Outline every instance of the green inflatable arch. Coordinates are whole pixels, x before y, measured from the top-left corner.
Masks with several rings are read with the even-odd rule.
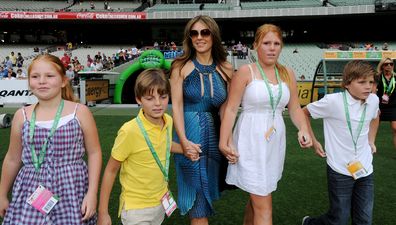
[[[169,70],[171,66],[171,61],[165,60],[164,55],[160,51],[156,50],[148,50],[143,52],[139,59],[120,74],[120,76],[116,83],[114,93],[114,98],[113,100],[115,104],[122,104],[122,96],[124,85],[130,76],[137,76],[138,74],[135,75],[136,72],[146,69],[151,68],[160,68],[164,69]]]

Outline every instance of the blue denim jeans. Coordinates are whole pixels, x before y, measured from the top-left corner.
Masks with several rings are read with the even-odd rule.
[[[347,225],[351,214],[352,219],[352,225],[372,225],[372,216],[374,197],[374,187],[373,174],[359,179],[355,181],[352,177],[343,175],[336,172],[327,165],[327,172],[328,192],[330,204],[330,210],[325,214],[316,218],[311,217],[305,221],[304,225]]]

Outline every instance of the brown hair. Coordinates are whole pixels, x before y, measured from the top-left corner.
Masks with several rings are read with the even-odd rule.
[[[63,81],[67,81],[65,87],[62,88],[62,98],[66,100],[77,102],[79,100],[74,96],[73,91],[66,75],[66,70],[61,60],[57,57],[53,55],[49,54],[42,54],[44,55],[39,55],[35,57],[30,65],[29,64],[28,71],[28,78],[30,78],[30,74],[32,69],[36,62],[41,61],[41,60],[52,64],[58,73],[60,74]]]
[[[375,69],[374,68],[369,62],[361,60],[355,60],[348,62],[345,66],[343,72],[343,77],[341,85],[344,90],[347,85],[348,85],[354,80],[361,78],[375,77],[376,73]]]
[[[200,15],[193,18],[186,24],[184,32],[183,47],[183,55],[175,59],[172,63],[171,72],[177,68],[181,71],[181,70],[188,61],[194,59],[196,56],[196,51],[193,46],[192,41],[189,35],[191,29],[195,23],[200,22],[206,25],[210,31],[213,43],[211,51],[211,54],[216,65],[219,65],[220,71],[227,76],[227,79],[230,80],[230,75],[224,72],[222,68],[222,64],[227,61],[227,53],[221,43],[221,39],[220,30],[217,24],[214,19],[208,16],[204,15]]]
[[[255,35],[255,39],[253,45],[254,48],[257,52],[257,50],[260,45],[263,38],[270,32],[272,32],[280,39],[281,43],[281,47],[283,47],[283,45],[282,30],[278,26],[271,24],[264,24],[257,28],[256,34]],[[275,65],[279,72],[280,78],[286,83],[290,86],[290,82],[291,82],[288,72],[285,66],[284,66],[278,62],[277,61]]]
[[[170,84],[168,79],[167,79],[163,70],[158,68],[149,68],[151,69],[147,69],[140,73],[136,80],[134,91],[135,95],[136,98],[140,99],[145,95],[150,94],[155,90],[153,89],[157,88],[157,92],[161,95],[167,94],[170,95]]]

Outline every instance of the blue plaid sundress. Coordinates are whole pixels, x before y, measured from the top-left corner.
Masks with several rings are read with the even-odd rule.
[[[36,172],[31,157],[31,149],[29,141],[29,129],[30,123],[25,116],[22,133],[22,159],[23,165],[16,178],[13,186],[12,199],[3,221],[4,225],[40,225],[44,224],[61,225],[90,225],[96,224],[96,216],[85,222],[82,221],[81,207],[83,199],[88,190],[88,169],[83,157],[85,153],[83,133],[79,123],[74,112],[74,117],[65,124],[57,128],[52,138],[49,139],[46,155],[43,163],[39,172]],[[61,199],[58,202],[49,214],[45,215],[42,214],[26,202],[27,198],[35,191],[40,183]],[[34,144],[37,153],[47,137],[50,129],[35,126]]]

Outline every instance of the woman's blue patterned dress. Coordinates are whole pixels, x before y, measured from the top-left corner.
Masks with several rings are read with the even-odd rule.
[[[218,149],[219,139],[219,131],[220,125],[219,108],[225,102],[227,95],[227,86],[220,73],[216,71],[216,64],[208,65],[202,65],[196,60],[192,60],[196,68],[185,78],[183,86],[184,110],[184,118],[186,137],[191,141],[201,145],[200,161],[191,161],[182,154],[175,154],[174,156],[177,175],[178,195],[178,206],[182,215],[189,213],[190,218],[195,218],[208,217],[214,213],[212,202],[220,197],[220,188],[225,184],[224,180],[226,171],[225,165],[225,159]],[[179,142],[176,132],[174,135],[174,141]]]

